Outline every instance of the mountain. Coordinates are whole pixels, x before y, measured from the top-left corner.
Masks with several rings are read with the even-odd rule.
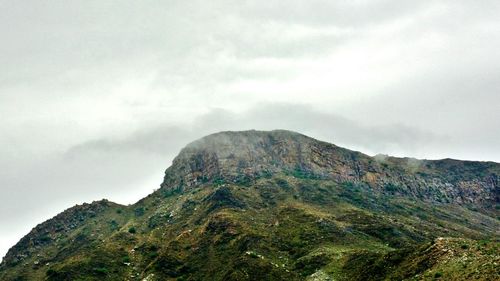
[[[500,163],[451,160],[422,160],[377,155],[372,157],[289,131],[264,131],[223,132],[207,136],[185,146],[166,171],[163,182],[158,190],[133,205],[125,206],[103,200],[75,206],[37,226],[10,249],[0,265],[0,280],[320,280],[498,280],[500,276],[500,231]]]

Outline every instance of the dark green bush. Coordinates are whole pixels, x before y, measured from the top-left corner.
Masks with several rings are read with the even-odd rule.
[[[140,208],[136,208],[134,211],[135,216],[140,216],[144,215],[145,211],[144,207],[138,207]]]

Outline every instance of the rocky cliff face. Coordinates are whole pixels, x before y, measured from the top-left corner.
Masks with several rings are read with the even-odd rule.
[[[435,161],[376,156],[372,157],[327,143],[290,131],[274,131],[270,132],[254,131],[244,132],[224,132],[211,135],[196,141],[184,148],[167,171],[162,187],[167,189],[180,188],[188,189],[201,183],[219,181],[237,182],[254,180],[260,177],[282,172],[293,174],[304,177],[334,180],[339,183],[350,182],[375,192],[408,196],[438,202],[464,204],[478,204],[482,207],[491,208],[500,201],[500,164],[489,162],[461,161],[449,159]]]

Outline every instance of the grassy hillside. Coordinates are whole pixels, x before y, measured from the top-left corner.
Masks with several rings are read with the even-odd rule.
[[[499,221],[499,164],[487,162],[468,162],[453,160],[433,161],[385,157],[371,157],[287,131],[260,132],[251,131],[217,134],[195,142],[185,148],[166,172],[165,180],[160,189],[133,205],[123,206],[104,200],[76,206],[37,226],[8,252],[0,267],[0,280],[333,280],[500,280]]]
[[[497,274],[495,262],[499,263],[498,238],[499,221],[473,210],[449,204],[438,205],[414,201],[396,196],[374,196],[350,183],[336,184],[327,180],[302,178],[281,174],[243,184],[208,183],[188,192],[160,190],[134,205],[126,207],[100,201],[91,205],[104,206],[104,210],[92,216],[85,217],[80,225],[62,235],[53,230],[36,238],[44,243],[33,247],[32,255],[16,264],[8,262],[2,265],[2,280],[143,280],[270,280],[369,280],[432,279],[466,275],[490,281]]]

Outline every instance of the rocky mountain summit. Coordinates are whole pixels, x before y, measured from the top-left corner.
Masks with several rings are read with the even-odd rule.
[[[124,206],[104,200],[76,206],[37,226],[9,250],[0,266],[0,280],[361,280],[498,280],[500,224],[499,197],[500,163],[451,160],[422,160],[381,156],[372,157],[289,131],[264,131],[223,132],[207,136],[189,144],[181,151],[167,170],[160,189],[130,206]]]
[[[298,174],[305,177],[331,180],[337,182],[350,182],[359,184],[375,192],[400,194],[438,202],[451,202],[460,204],[471,203],[481,204],[482,207],[490,208],[500,200],[499,182],[500,178],[500,165],[492,162],[461,161],[449,159],[433,161],[408,158],[380,157],[372,157],[289,131],[274,131],[270,132],[254,131],[244,132],[224,132],[207,136],[190,144],[184,148],[167,171],[162,188],[174,188],[180,185],[188,187],[195,186],[200,183],[224,180],[235,183],[243,181],[252,181],[259,177],[280,173]]]

